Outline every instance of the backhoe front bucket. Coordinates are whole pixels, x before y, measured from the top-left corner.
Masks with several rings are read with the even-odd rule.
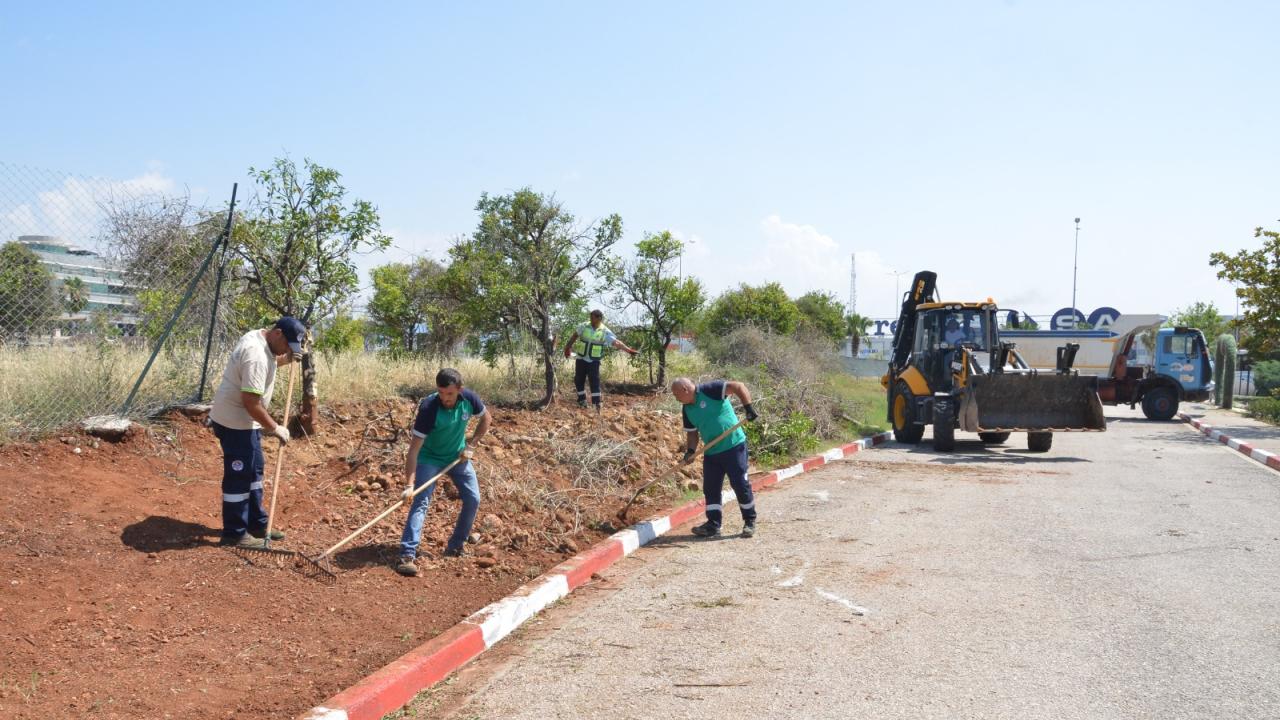
[[[1105,431],[1106,424],[1098,394],[1096,376],[998,373],[971,377],[961,405],[961,428],[970,431]]]

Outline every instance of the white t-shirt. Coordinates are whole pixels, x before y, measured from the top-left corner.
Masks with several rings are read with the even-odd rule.
[[[241,392],[250,392],[260,395],[264,406],[270,405],[277,365],[275,356],[271,353],[264,334],[259,328],[242,335],[231,353],[220,384],[215,394],[210,415],[211,420],[227,428],[244,430],[261,428],[260,424],[252,419],[242,403]]]

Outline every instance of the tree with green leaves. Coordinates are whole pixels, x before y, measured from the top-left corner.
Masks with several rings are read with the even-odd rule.
[[[61,285],[61,303],[63,311],[70,315],[76,315],[85,309],[89,302],[89,288],[83,280],[77,277],[71,277],[63,281]]]
[[[801,321],[801,312],[779,284],[775,282],[759,286],[740,285],[737,289],[726,291],[715,300],[705,313],[705,323],[707,331],[722,336],[743,325],[752,325],[776,334],[789,335],[795,331]]]
[[[104,222],[100,232],[108,251],[109,262],[123,273],[124,282],[135,287],[137,330],[140,335],[154,341],[162,334],[185,295],[191,280],[200,269],[214,244],[220,241],[226,220],[226,212],[212,212],[192,206],[186,196],[147,195],[113,200],[106,204]],[[187,310],[175,320],[169,342],[170,347],[199,342],[206,334],[215,293],[216,265],[196,284]],[[244,294],[236,279],[241,276],[242,261],[236,260],[228,268],[220,299],[220,315]]]
[[[624,310],[632,305],[639,306],[643,312],[646,329],[638,344],[632,346],[640,350],[649,363],[650,383],[655,382],[652,359],[657,358],[656,385],[665,385],[668,347],[678,331],[698,310],[706,300],[705,292],[700,282],[692,277],[681,278],[672,274],[683,250],[683,243],[668,231],[655,234],[648,234],[636,244],[636,257],[620,266],[615,278],[616,288],[613,294],[613,302]],[[629,344],[638,338],[623,338]]]
[[[867,329],[873,322],[872,318],[855,313],[851,313],[845,317],[846,331],[851,339],[851,354],[856,357],[860,348],[861,339],[866,335]]]
[[[428,258],[420,258],[411,263],[392,263],[374,268],[370,273],[375,291],[369,305],[369,312],[379,331],[391,340],[392,352],[426,352],[445,356],[462,338],[468,328],[459,306],[448,294],[444,266]]]
[[[1280,347],[1280,232],[1268,231],[1258,226],[1255,230],[1255,238],[1262,238],[1262,246],[1257,249],[1240,251],[1232,255],[1222,252],[1213,252],[1210,257],[1210,265],[1218,268],[1217,277],[1236,284],[1235,292],[1241,302],[1243,317],[1236,320],[1241,329],[1247,332],[1249,338],[1243,342],[1255,356],[1261,356],[1272,350]]]
[[[794,302],[801,315],[798,329],[803,332],[809,332],[830,340],[834,347],[841,347],[847,334],[847,327],[844,316],[843,305],[831,292],[812,291],[797,298]]]
[[[556,198],[525,188],[507,195],[493,196],[483,194],[476,206],[480,218],[476,231],[468,238],[460,239],[451,250],[448,287],[479,329],[523,328],[534,338],[543,361],[545,390],[541,403],[544,407],[556,401],[556,328],[565,307],[585,293],[588,279],[604,276],[611,265],[609,251],[622,235],[622,220],[616,213],[596,222],[580,226]]]
[[[392,353],[413,352],[419,326],[425,325],[425,303],[422,298],[427,293],[414,276],[413,269],[408,263],[391,263],[372,268],[370,276],[374,289],[374,293],[369,303],[368,310],[378,332],[388,338]]]
[[[365,339],[369,323],[363,319],[353,317],[349,309],[341,308],[330,318],[320,324],[315,334],[317,338],[314,344],[314,349],[322,353],[331,354],[350,353],[364,351]]]
[[[358,290],[359,280],[353,257],[360,253],[386,249],[391,239],[382,233],[378,210],[368,201],[348,198],[337,171],[305,160],[301,169],[289,158],[278,158],[266,170],[249,169],[258,186],[258,194],[233,232],[232,251],[245,262],[244,271],[249,290],[273,313],[295,317],[309,327],[332,314]],[[314,434],[317,398],[313,354],[303,354],[303,401],[299,420],[306,432]]]
[[[1166,326],[1195,328],[1201,330],[1207,342],[1217,338],[1230,330],[1231,323],[1221,315],[1213,302],[1204,302],[1198,301],[1186,307],[1177,309],[1172,313]]]
[[[59,302],[53,287],[53,275],[41,262],[38,255],[28,247],[16,241],[12,241],[0,246],[0,341],[25,338],[30,335],[45,333],[60,313]]]

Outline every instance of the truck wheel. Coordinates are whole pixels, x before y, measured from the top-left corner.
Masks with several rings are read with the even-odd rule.
[[[914,422],[914,411],[915,405],[914,398],[905,382],[899,381],[895,386],[891,397],[894,438],[898,442],[909,444],[916,444],[921,441],[924,430],[923,426]]]
[[[999,444],[1007,441],[1011,434],[1010,432],[978,432],[979,437],[984,444]]]
[[[1145,416],[1149,419],[1159,421],[1168,421],[1176,415],[1179,404],[1177,396],[1171,388],[1165,387],[1158,387],[1146,393],[1142,401],[1142,409]]]
[[[1028,432],[1027,439],[1028,449],[1033,452],[1047,452],[1052,447],[1053,436],[1052,432]]]

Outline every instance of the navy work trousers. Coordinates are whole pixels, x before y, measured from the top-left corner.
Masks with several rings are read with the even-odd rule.
[[[602,398],[600,374],[600,360],[590,362],[578,357],[575,363],[575,373],[574,380],[579,404],[584,404],[586,400],[585,388],[589,379],[590,382],[591,398],[593,405],[600,406],[602,402]]]
[[[222,535],[225,540],[237,540],[250,530],[256,535],[264,535],[268,522],[268,516],[262,505],[263,491],[263,474],[265,462],[261,446],[261,431],[228,428],[215,422],[211,426],[220,443],[223,455],[222,504],[223,526]]]
[[[752,489],[747,477],[748,473],[748,450],[746,441],[728,450],[703,456],[703,485],[707,520],[718,527],[722,525],[722,494],[724,477],[728,475],[731,486],[735,494],[745,524],[754,524],[757,517]]]

